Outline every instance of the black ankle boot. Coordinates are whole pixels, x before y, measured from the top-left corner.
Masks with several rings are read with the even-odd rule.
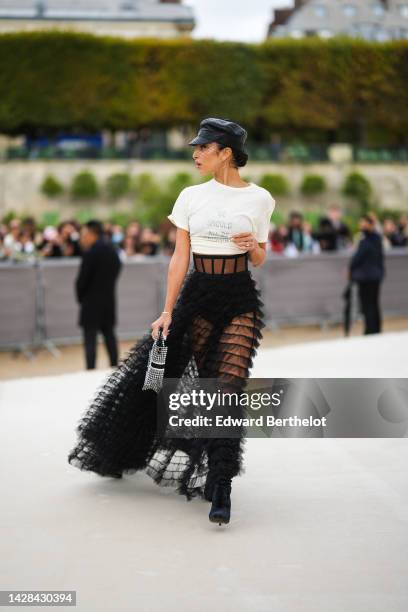
[[[207,477],[204,489],[204,499],[210,502],[212,501],[212,496],[214,485],[214,476],[209,472],[207,476]]]
[[[212,495],[212,506],[209,515],[209,520],[212,522],[218,522],[220,526],[222,523],[226,524],[230,522],[231,501],[230,497],[231,491],[231,479],[223,478],[218,480],[214,485]]]

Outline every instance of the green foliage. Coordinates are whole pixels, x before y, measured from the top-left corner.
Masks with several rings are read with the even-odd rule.
[[[290,190],[288,181],[284,175],[280,174],[265,174],[262,176],[259,184],[270,192],[273,197],[278,196],[283,196],[288,195]]]
[[[174,175],[169,179],[167,188],[169,193],[172,197],[177,196],[180,191],[186,187],[194,184],[193,178],[191,174],[186,172],[179,172]]]
[[[354,171],[349,173],[346,177],[341,190],[342,194],[354,199],[360,206],[359,214],[364,214],[373,206],[371,198],[372,198],[372,188],[368,179],[361,173],[357,171]]]
[[[72,182],[71,189],[71,194],[72,198],[77,200],[84,199],[92,199],[96,198],[99,194],[99,188],[95,177],[93,173],[89,171],[84,170],[75,175]]]
[[[136,193],[136,200],[133,213],[142,224],[153,225],[161,222],[165,216],[166,206],[163,200],[163,191],[161,186],[150,173],[145,172],[138,175],[134,178],[133,187]]]
[[[126,227],[134,218],[133,214],[131,212],[121,211],[115,211],[108,217],[108,221],[116,225],[120,225],[122,227]]]
[[[0,132],[8,134],[35,133],[38,128],[51,134],[61,129],[76,127],[93,132],[103,129],[136,129],[143,126],[163,128],[178,125],[197,125],[203,117],[217,115],[243,122],[258,138],[278,128],[285,138],[314,139],[330,131],[359,144],[370,145],[369,136],[379,145],[398,145],[408,130],[408,90],[406,86],[408,58],[408,40],[383,43],[337,37],[330,39],[270,39],[261,44],[189,39],[126,39],[71,32],[43,31],[39,32],[14,32],[0,35]],[[294,144],[290,153],[297,160],[309,154]],[[222,70],[214,70],[214,66],[222,66]]]
[[[95,216],[94,212],[90,209],[81,209],[76,212],[75,217],[79,222],[81,224],[83,224],[94,218]]]
[[[131,176],[127,173],[123,173],[119,172],[109,176],[106,182],[106,191],[107,195],[110,200],[116,200],[128,194],[130,190],[131,184]]]
[[[64,189],[63,185],[60,182],[54,175],[48,174],[44,179],[41,185],[40,189],[43,194],[50,198],[54,198],[57,197],[63,193]]]
[[[327,188],[326,182],[323,176],[314,174],[306,174],[303,178],[301,183],[300,190],[303,194],[307,196],[311,196],[319,194],[324,192]]]
[[[404,211],[400,209],[393,209],[385,208],[387,209],[382,209],[377,212],[380,222],[382,222],[386,219],[391,219],[395,222],[399,221],[400,217],[407,214],[406,211]]]
[[[342,219],[344,222],[350,229],[353,236],[359,231],[358,225],[360,216],[359,214],[354,214],[350,213],[342,216]]]
[[[260,111],[261,116],[270,127],[287,130],[289,136],[310,130],[343,130],[350,141],[363,141],[365,132],[388,125],[387,134],[383,134],[384,138],[397,142],[397,134],[406,129],[408,117],[408,93],[404,84],[408,54],[408,41],[380,43],[342,37],[335,37],[328,40],[313,38],[296,41],[288,39],[270,39],[259,47],[267,89],[263,93],[265,102]]]
[[[272,212],[271,222],[277,226],[280,225],[285,224],[287,220],[287,215],[282,213],[281,211],[276,209]]]
[[[43,230],[46,226],[50,225],[53,226],[57,226],[60,221],[60,212],[58,211],[45,211],[41,216],[40,222],[40,226]]]
[[[195,183],[191,174],[186,172],[179,172],[172,176],[167,182],[165,186],[163,192],[163,196],[162,205],[159,210],[164,213],[164,217],[170,214],[173,205],[181,190]]]
[[[124,226],[135,219],[145,225],[156,227],[165,221],[182,189],[187,186],[197,184],[209,180],[212,176],[196,177],[196,181],[189,172],[181,172],[171,175],[165,180],[161,177],[156,177],[147,172],[130,176],[125,174],[128,194],[134,194],[134,205],[127,211],[112,211],[107,218],[110,222]],[[353,198],[358,202],[363,201],[367,203],[367,209],[376,213],[381,222],[386,218],[392,218],[397,221],[404,211],[398,210],[380,209],[371,196],[371,187],[369,181],[364,176],[357,172],[352,172],[347,177],[343,186],[343,194]],[[278,195],[276,186],[282,178],[279,174],[265,174],[259,183],[263,187],[269,189],[274,197]],[[358,230],[358,221],[362,213],[360,205],[356,208],[348,208],[347,214],[342,217],[354,232]],[[309,222],[314,230],[318,228],[319,219],[324,214],[319,208],[303,212],[305,221]],[[42,227],[49,225],[57,225],[60,220],[60,210],[43,213],[40,223]],[[81,209],[74,215],[81,224],[94,217],[94,211],[90,207]],[[289,216],[278,207],[273,213],[272,222],[277,225],[286,224]],[[9,223],[11,219],[23,216],[13,211],[9,211],[3,218],[3,223]],[[74,178],[82,185],[83,175],[90,173],[82,172]],[[251,178],[247,176],[242,176],[243,180],[250,182]],[[111,176],[124,176],[119,173]],[[84,182],[90,181],[88,176]]]
[[[319,222],[322,216],[324,216],[324,215],[321,211],[317,210],[311,210],[309,211],[305,211],[303,215],[304,219],[306,222],[311,224],[313,230],[317,230],[319,225]]]
[[[18,218],[21,216],[14,210],[10,210],[2,216],[2,223],[6,224],[8,225],[13,219]]]
[[[150,173],[142,173],[133,178],[133,188],[136,192],[136,200],[133,214],[141,223],[149,225],[157,225],[161,223],[171,211],[173,205],[181,190],[185,187],[194,184],[192,177],[189,173],[181,172],[170,177],[165,181],[161,179],[159,183]]]
[[[210,173],[199,177],[197,182],[199,183],[203,183],[213,178],[213,175]],[[246,180],[245,178],[244,180]]]

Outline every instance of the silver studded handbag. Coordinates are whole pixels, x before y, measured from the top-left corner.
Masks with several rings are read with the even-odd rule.
[[[152,347],[149,354],[148,363],[144,383],[142,390],[152,390],[158,393],[162,387],[165,366],[165,362],[168,348],[166,345],[161,329],[159,329],[158,338],[154,340]]]

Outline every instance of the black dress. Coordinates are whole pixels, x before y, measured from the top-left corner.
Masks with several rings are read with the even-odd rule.
[[[205,484],[209,485],[220,476],[231,478],[243,472],[244,435],[230,438],[198,438],[189,439],[165,438],[157,433],[156,392],[149,390],[142,391],[149,353],[153,342],[150,329],[131,349],[98,389],[77,426],[78,442],[69,455],[68,462],[82,470],[90,470],[100,475],[120,478],[123,474],[144,470],[159,485],[172,486],[189,500],[196,496],[205,497]],[[233,255],[201,255],[193,252],[194,268],[187,274],[174,307],[166,343],[168,347],[164,377],[179,378],[191,383],[198,377],[221,380],[224,386],[242,390],[246,385],[256,352],[262,338],[263,315],[260,292],[248,268],[248,253]]]

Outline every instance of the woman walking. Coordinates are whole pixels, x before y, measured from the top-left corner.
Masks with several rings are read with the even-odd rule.
[[[158,435],[156,409],[157,396],[154,391],[142,389],[151,345],[161,329],[168,348],[164,373],[164,377],[178,379],[190,389],[199,378],[209,378],[220,382],[224,389],[242,390],[246,385],[256,352],[262,338],[263,314],[260,293],[248,268],[249,261],[256,267],[265,261],[270,219],[276,203],[267,190],[253,183],[244,183],[237,170],[246,164],[248,156],[244,148],[247,132],[238,123],[218,118],[208,118],[201,121],[197,136],[188,144],[194,146],[193,160],[201,175],[213,174],[213,178],[202,183],[184,188],[179,195],[168,218],[177,226],[176,246],[168,268],[167,291],[163,312],[151,325],[152,329],[139,340],[99,389],[77,427],[79,441],[67,458],[71,464],[81,469],[116,478],[143,469],[161,486],[173,486],[189,500],[197,495],[212,502],[209,519],[220,524],[229,522],[231,509],[231,482],[233,477],[243,472],[243,450],[245,439],[242,435],[229,438],[172,438]],[[189,271],[191,249],[194,267]]]

